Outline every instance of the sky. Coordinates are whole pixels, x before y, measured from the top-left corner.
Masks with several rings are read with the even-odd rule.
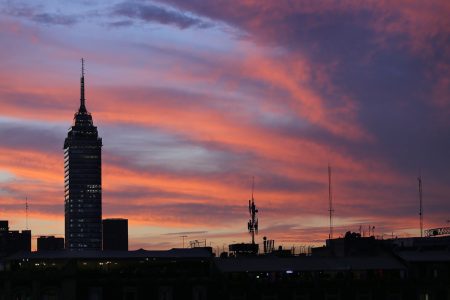
[[[86,104],[103,139],[103,216],[128,218],[130,249],[166,249],[183,246],[181,236],[186,235],[185,241],[204,240],[215,249],[236,242],[250,242],[247,230],[248,208],[253,176],[255,183],[254,196],[259,213],[258,243],[265,236],[275,240],[275,246],[323,245],[329,233],[328,178],[327,167],[331,164],[332,180],[334,237],[342,236],[347,231],[368,231],[369,226],[375,227],[375,236],[420,236],[418,176],[423,180],[424,229],[447,226],[450,218],[450,11],[449,1],[328,1],[252,0],[54,1],[0,0],[0,219],[9,219],[11,230],[26,228],[25,198],[29,204],[28,223],[34,237],[42,235],[64,236],[64,191],[63,142],[79,104],[80,58],[86,61]]]

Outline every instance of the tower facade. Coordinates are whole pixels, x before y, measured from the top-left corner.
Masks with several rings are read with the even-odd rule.
[[[102,140],[98,135],[97,127],[93,125],[93,120],[91,115],[87,110],[85,105],[84,62],[82,59],[81,90],[79,110],[75,113],[73,124],[69,130],[64,143],[65,199],[65,248],[69,250],[102,250],[102,199],[101,176],[101,154]]]

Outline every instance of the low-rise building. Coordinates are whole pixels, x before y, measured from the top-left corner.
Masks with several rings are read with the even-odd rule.
[[[63,250],[64,248],[64,238],[52,236],[40,236],[37,240],[37,251],[50,251]]]

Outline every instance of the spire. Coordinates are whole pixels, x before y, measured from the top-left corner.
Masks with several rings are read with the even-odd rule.
[[[80,105],[79,112],[84,113],[88,112],[87,111],[85,105],[85,95],[84,76],[84,58],[82,58],[81,61],[82,66],[81,73],[81,84],[80,101]]]

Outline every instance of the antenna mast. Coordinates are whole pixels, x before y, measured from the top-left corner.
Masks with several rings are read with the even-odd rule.
[[[423,195],[422,188],[422,182],[421,173],[419,173],[418,181],[419,189],[419,209],[420,227],[420,237],[423,237],[423,210],[422,193]]]
[[[332,220],[334,209],[333,211],[332,200],[332,194],[331,175],[331,167],[329,163],[328,166],[328,177],[329,187],[328,191],[329,195],[328,194],[329,206],[329,239],[332,239],[333,237],[333,224]]]
[[[85,88],[84,77],[85,73],[84,58],[82,58],[81,61],[81,69],[80,88],[80,112],[86,112],[85,101]]]
[[[252,196],[251,194],[252,197],[252,201],[254,197],[254,175],[252,178]]]
[[[29,209],[28,203],[27,196],[26,199],[25,205],[26,215],[26,230],[28,230],[28,207]]]
[[[257,235],[258,231],[258,220],[256,216],[257,212],[258,214],[258,208],[257,210],[255,205],[254,198],[254,178],[253,176],[252,183],[252,196],[250,201],[249,199],[249,209],[250,219],[248,222],[248,230],[252,237],[252,244],[255,244],[255,232]]]

